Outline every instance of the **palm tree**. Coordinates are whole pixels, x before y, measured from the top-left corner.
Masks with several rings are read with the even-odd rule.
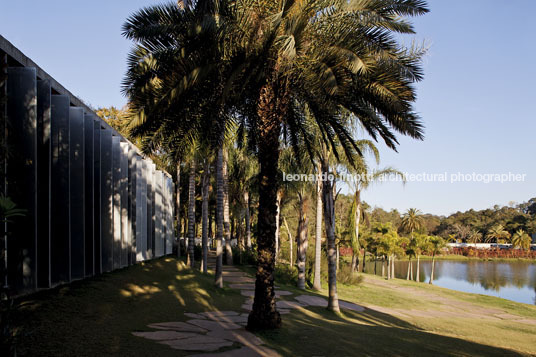
[[[530,245],[532,241],[531,237],[524,231],[524,230],[520,229],[516,231],[512,237],[512,243],[513,247],[518,247],[524,250],[526,250],[530,249]]]
[[[420,283],[420,256],[422,252],[426,250],[428,246],[428,236],[424,234],[417,234],[411,239],[413,246],[413,248],[417,257],[416,275],[415,280]]]
[[[224,205],[223,209],[224,229],[225,247],[226,265],[233,265],[233,260],[231,242],[230,225],[229,202],[229,195],[228,172],[228,152],[225,146],[222,151],[223,157],[222,165],[223,185],[223,189],[224,193],[223,200]]]
[[[189,180],[188,199],[189,197],[188,206],[188,248],[187,265],[194,269],[194,257],[195,235],[195,188],[196,166],[196,161],[195,157],[192,157],[190,163]]]
[[[435,255],[441,253],[442,249],[446,246],[446,242],[440,237],[436,236],[432,236],[428,241],[429,242],[428,247],[428,251],[432,253],[432,264],[431,273],[430,277],[429,284],[433,284],[434,277],[435,261]]]
[[[162,134],[188,125],[193,130],[205,130],[217,140],[227,120],[226,112],[231,109],[242,114],[253,134],[260,164],[258,238],[258,264],[254,305],[248,321],[248,329],[276,327],[280,325],[280,317],[276,310],[273,277],[275,250],[275,232],[276,198],[278,190],[277,169],[280,133],[284,127],[294,137],[306,132],[297,103],[306,103],[310,106],[326,143],[331,144],[336,137],[347,152],[352,151],[353,141],[339,114],[342,109],[349,110],[373,138],[381,137],[393,149],[398,144],[392,130],[418,139],[422,138],[422,126],[411,105],[415,99],[415,91],[410,84],[422,78],[420,59],[424,52],[404,49],[392,36],[391,32],[412,33],[413,27],[403,17],[423,14],[428,11],[423,1],[394,0],[362,2],[299,0],[285,2],[261,1],[220,1],[199,1],[189,6],[179,7],[173,4],[151,7],[135,15],[126,27],[126,35],[139,43],[130,60],[128,82],[138,120],[145,127]],[[146,96],[148,89],[157,94]]]
[[[400,226],[401,229],[411,234],[412,238],[414,232],[422,229],[424,225],[424,221],[421,214],[420,210],[413,208],[409,208],[403,216]]]
[[[322,198],[323,184],[320,176],[321,174],[321,167],[318,161],[316,167],[317,180],[316,178],[316,207],[315,230],[315,259],[314,268],[313,289],[317,290],[321,290],[321,255],[322,213]]]
[[[489,242],[495,240],[497,247],[499,243],[503,242],[507,242],[510,238],[511,236],[509,232],[505,230],[503,226],[501,224],[497,224],[490,228],[486,235],[486,242]]]
[[[474,244],[481,242],[483,237],[482,233],[476,230],[471,230],[471,232],[469,234],[468,238],[467,238],[469,243]]]
[[[224,232],[224,219],[223,215],[224,205],[223,162],[223,148],[218,149],[217,162],[216,177],[217,185],[217,193],[216,224],[216,262],[215,281],[215,285],[220,288],[223,288],[223,278],[222,259],[223,261],[222,252],[223,252],[222,243]]]
[[[210,179],[211,175],[212,151],[210,147],[206,144],[202,146],[202,147],[199,153],[200,160],[202,163],[203,174],[202,172],[202,186],[201,190],[202,194],[202,259],[201,270],[203,273],[207,273],[208,255],[208,229],[209,201]]]

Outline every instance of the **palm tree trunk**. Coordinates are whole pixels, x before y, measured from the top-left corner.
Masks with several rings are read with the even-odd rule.
[[[413,280],[413,264],[410,264],[411,271],[410,274],[410,279]]]
[[[382,278],[385,278],[385,258],[383,255],[382,260]]]
[[[308,228],[307,205],[306,198],[302,197],[299,193],[299,201],[300,201],[298,229],[297,239],[298,277],[298,282],[297,287],[300,289],[305,289],[305,278],[306,256],[308,244]]]
[[[420,282],[420,254],[418,254],[417,257],[417,262],[416,277],[416,281],[419,282]]]
[[[222,244],[224,227],[223,218],[224,197],[223,178],[223,149],[219,148],[218,152],[217,161],[217,196],[216,219],[216,262],[215,281],[215,285],[220,288],[223,288],[222,263],[222,252],[223,254]]]
[[[387,268],[387,280],[390,280],[391,278],[391,255],[388,255]]]
[[[435,260],[435,252],[432,257],[432,262],[431,273],[429,281],[429,284],[433,284],[434,276]]]
[[[283,217],[283,220],[287,231],[289,242],[289,264],[290,268],[293,268],[294,264],[293,257],[293,240],[292,235],[289,228],[288,224],[285,217]]]
[[[334,221],[335,222],[334,200],[333,193],[333,183],[327,179],[323,184],[323,198],[325,226],[327,238],[328,252],[328,282],[329,292],[328,309],[336,312],[340,311],[338,302],[337,285],[337,259],[335,229]],[[324,177],[327,177],[329,173],[329,166],[327,161],[322,161],[322,172]]]
[[[365,264],[366,254],[366,250],[367,249],[363,248],[362,265],[362,267],[361,272],[365,273]]]
[[[395,279],[395,262],[396,256],[394,255],[392,256],[391,265],[392,270],[391,275],[392,279]]]
[[[353,252],[352,255],[351,269],[352,273],[357,272],[357,257],[359,253]]]
[[[180,208],[180,161],[177,162],[176,171],[177,178],[176,181],[176,213],[177,231],[176,229],[177,234],[176,238],[177,244],[177,258],[180,258],[181,254],[181,241],[180,243],[181,235],[181,231]]]
[[[340,247],[339,243],[336,243],[336,272],[338,272],[340,267]]]
[[[357,270],[356,267],[358,265],[359,247],[359,226],[361,215],[361,207],[360,194],[360,190],[356,190],[355,195],[356,204],[355,221],[355,236],[356,242],[353,248],[358,251],[354,252],[353,251],[352,262],[352,272],[355,272]],[[354,264],[354,258],[356,262]]]
[[[281,195],[281,191],[277,191],[276,208],[276,221],[275,242],[275,261],[277,262],[279,257],[280,241],[280,211]]]
[[[406,280],[409,280],[410,278],[411,261],[411,259],[408,260],[408,264],[407,275]]]
[[[194,266],[194,256],[195,234],[195,179],[196,165],[195,158],[192,158],[189,175],[189,187],[188,220],[188,259],[187,263],[192,269]]]
[[[249,203],[249,191],[245,191],[244,194],[245,215],[246,243],[247,249],[250,250],[252,249],[251,234],[250,212]]]
[[[222,150],[223,154],[223,163],[222,168],[223,178],[224,200],[223,216],[224,222],[225,247],[226,265],[232,265],[233,261],[231,243],[230,224],[229,205],[228,172],[228,164],[227,166],[228,158],[228,154],[225,148]]]
[[[322,181],[320,175],[317,179],[316,192],[316,206],[315,247],[315,262],[314,273],[313,288],[316,290],[321,290],[321,244],[322,222]],[[319,163],[317,172],[319,175],[321,174],[321,167]]]
[[[274,282],[275,258],[276,214],[277,209],[276,203],[279,186],[278,167],[281,121],[287,111],[288,103],[286,105],[284,100],[288,101],[288,97],[279,92],[279,88],[273,88],[279,83],[275,80],[266,83],[261,89],[258,107],[259,133],[258,144],[258,155],[260,167],[259,178],[259,204],[257,244],[258,253],[254,300],[251,313],[248,318],[247,329],[252,330],[280,328],[281,324],[281,317],[276,308]]]
[[[210,165],[208,161],[209,160],[205,160],[203,177],[202,180],[202,265],[201,269],[203,273],[207,273],[208,253],[208,229],[209,201],[210,170]]]

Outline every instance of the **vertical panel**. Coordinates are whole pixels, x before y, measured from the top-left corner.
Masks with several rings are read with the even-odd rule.
[[[100,159],[101,183],[100,187],[101,193],[101,228],[102,272],[108,272],[113,269],[113,183],[112,160],[112,131],[108,129],[100,130]]]
[[[147,209],[147,195],[146,172],[145,160],[138,156],[136,158],[138,170],[137,178],[136,207],[137,222],[136,225],[136,261],[142,261],[146,259],[147,233],[147,221],[146,217]]]
[[[39,213],[37,217],[37,286],[41,288],[46,288],[51,287],[50,252],[50,228],[51,212],[50,208],[51,200],[51,182],[50,178],[51,172],[51,133],[50,129],[51,111],[51,89],[49,80],[37,81],[37,186],[37,209]]]
[[[146,216],[147,226],[147,259],[153,259],[153,250],[154,246],[153,241],[153,203],[154,183],[153,185],[154,177],[154,171],[152,162],[146,160],[146,171],[147,193],[146,195],[147,199],[147,212]]]
[[[18,290],[36,289],[36,226],[36,198],[37,184],[36,180],[37,138],[36,134],[37,116],[36,108],[37,104],[36,73],[35,68],[8,68],[7,93],[7,124],[9,156],[8,157],[6,178],[7,188],[7,194],[19,207],[27,210],[25,217],[15,217],[12,224],[8,224],[7,258],[8,272],[8,282],[11,287]]]
[[[69,205],[70,201],[69,190],[69,109],[70,101],[68,96],[60,95],[51,95],[51,102],[51,213],[51,279],[53,284],[56,284],[70,281],[70,234]]]
[[[128,253],[129,245],[128,238],[130,234],[130,227],[128,219],[128,145],[125,141],[120,144],[121,153],[120,158],[121,180],[120,185],[121,213],[121,267],[124,267],[128,266]]]
[[[154,204],[155,210],[154,218],[155,242],[155,257],[161,257],[163,254],[163,250],[164,246],[163,242],[162,225],[162,173],[160,170],[156,170],[154,175],[155,191],[155,200]]]
[[[136,214],[137,184],[137,162],[136,155],[134,150],[129,150],[129,159],[128,182],[128,188],[129,192],[128,199],[129,199],[128,206],[128,219],[130,224],[129,235],[129,265],[135,264],[136,260],[136,237],[137,233],[136,224],[137,212]]]
[[[121,196],[121,159],[122,151],[120,145],[120,137],[114,136],[112,139],[112,155],[113,177],[113,251],[113,269],[119,269],[121,266]]]
[[[167,180],[167,225],[166,223],[167,241],[166,254],[172,254],[173,250],[174,232],[173,220],[174,214],[174,209],[173,211],[174,206],[173,202],[174,202],[173,198],[174,188],[173,180],[168,177]]]
[[[94,159],[94,178],[93,182],[94,200],[94,230],[93,228],[94,234],[94,268],[95,274],[100,274],[102,271],[102,254],[101,243],[102,239],[101,232],[101,143],[100,139],[101,135],[100,120],[96,118],[93,123],[94,143],[93,147],[94,151],[93,157]]]
[[[84,174],[85,186],[84,190],[85,216],[85,276],[92,276],[95,274],[94,267],[94,229],[95,225],[94,216],[94,208],[95,204],[94,199],[94,124],[94,114],[84,114]]]
[[[70,229],[71,245],[71,279],[80,279],[84,277],[85,265],[85,233],[84,178],[84,167],[85,163],[84,156],[84,113],[82,108],[75,107],[71,107],[69,111],[70,129],[70,190],[70,221],[71,225]]]

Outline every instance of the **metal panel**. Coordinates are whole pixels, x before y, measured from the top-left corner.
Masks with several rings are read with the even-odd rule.
[[[136,202],[137,194],[136,196],[137,184],[137,155],[134,150],[129,150],[128,153],[129,160],[128,179],[128,219],[130,224],[129,233],[129,255],[128,253],[129,260],[128,262],[130,266],[136,262],[136,220],[137,216],[136,209]]]
[[[108,272],[113,270],[113,183],[112,160],[112,131],[108,129],[100,130],[100,151],[101,183],[100,187],[101,193],[101,228],[102,272]]]
[[[94,229],[95,225],[94,216],[94,174],[94,160],[94,114],[84,114],[84,171],[85,189],[84,193],[85,213],[85,276],[91,276],[95,274],[94,265]]]
[[[84,156],[84,113],[82,108],[76,107],[70,107],[69,113],[70,129],[70,183],[69,187],[70,195],[70,221],[71,225],[70,229],[71,247],[71,279],[82,279],[85,275],[85,222],[84,191],[85,187],[84,167],[85,163]]]
[[[93,239],[94,247],[94,268],[95,274],[100,274],[102,271],[102,254],[101,215],[101,139],[101,134],[100,119],[95,118],[93,124],[93,136],[94,142],[93,146],[94,172],[93,188],[94,218],[93,225],[94,223],[94,241]]]
[[[120,145],[121,152],[120,157],[121,180],[120,184],[121,214],[121,267],[125,267],[128,266],[128,254],[130,243],[129,244],[130,226],[128,219],[128,148],[128,144],[123,141]]]
[[[147,183],[147,212],[146,216],[147,226],[147,259],[152,259],[154,256],[154,221],[153,217],[154,211],[154,166],[151,161],[147,161],[146,177]]]
[[[69,214],[70,206],[69,183],[70,179],[69,170],[69,97],[62,95],[52,95],[51,100],[51,207],[52,214],[51,219],[51,276],[52,284],[67,282],[71,281],[70,270],[70,223]]]
[[[164,236],[162,230],[162,187],[163,175],[161,171],[157,170],[154,175],[155,191],[155,201],[154,205],[155,213],[154,217],[155,227],[154,226],[155,234],[155,257],[161,257],[164,253],[164,242],[163,240]]]
[[[37,168],[36,164],[37,154],[36,150],[37,142],[36,130],[37,120],[37,101],[36,72],[35,68],[8,68],[7,91],[7,144],[10,149],[7,165],[6,180],[7,194],[19,207],[27,210],[26,215],[22,217],[16,217],[12,220],[13,224],[8,224],[7,255],[8,282],[11,287],[17,289],[36,289],[36,245],[37,241],[36,226],[37,202],[36,198],[37,184],[36,180]]]
[[[50,207],[51,201],[51,182],[50,178],[51,170],[51,133],[50,129],[51,111],[51,87],[49,80],[41,81],[40,79],[37,83],[37,189],[37,209],[39,213],[37,217],[37,286],[40,288],[46,288],[51,287],[50,246],[50,229],[51,211]]]
[[[136,157],[137,162],[138,172],[137,176],[136,207],[136,249],[136,261],[142,261],[147,259],[146,253],[147,247],[147,194],[146,171],[146,162],[140,157]]]
[[[122,246],[121,237],[121,177],[121,159],[122,151],[120,145],[120,137],[114,136],[112,139],[112,148],[113,194],[113,265],[113,269],[119,269],[121,266],[121,244]]]

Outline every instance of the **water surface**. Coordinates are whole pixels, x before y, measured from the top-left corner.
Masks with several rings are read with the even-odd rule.
[[[489,295],[527,304],[536,304],[536,262],[526,262],[518,261],[510,262],[473,260],[461,261],[438,260],[435,262],[434,281],[435,285],[459,291]],[[431,270],[431,261],[420,261],[420,281],[428,283]],[[397,278],[405,279],[407,275],[408,261],[395,261],[395,274]],[[366,262],[366,273],[374,273],[374,262]],[[379,260],[376,264],[376,275],[382,275],[381,263]],[[412,261],[415,280],[416,274],[416,261]]]

